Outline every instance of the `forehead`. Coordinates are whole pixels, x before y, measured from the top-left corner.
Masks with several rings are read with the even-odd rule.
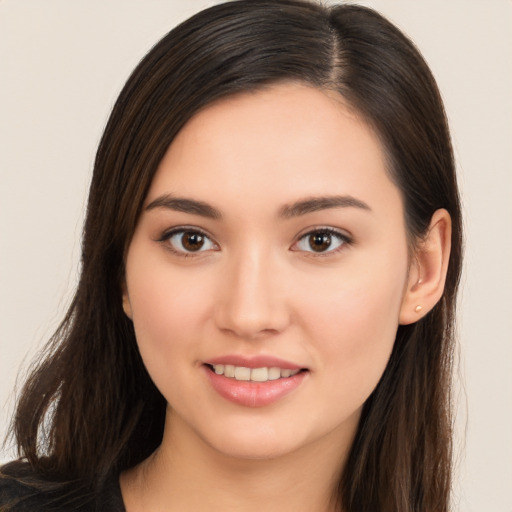
[[[347,105],[339,94],[299,84],[286,83],[225,98],[207,107],[194,116],[179,133],[167,151],[158,169],[148,195],[147,202],[154,200],[159,194],[166,193],[195,196],[218,205],[229,199],[238,198],[248,207],[249,202],[264,198],[267,203],[273,199],[278,203],[290,202],[303,195],[349,194],[361,196],[364,201],[387,192],[400,202],[399,192],[389,179],[386,169],[385,155],[378,138],[365,122]]]

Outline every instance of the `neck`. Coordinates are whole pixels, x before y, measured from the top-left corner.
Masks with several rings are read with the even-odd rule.
[[[212,512],[227,512],[243,510],[249,512],[264,510],[268,512],[337,512],[336,493],[344,462],[353,437],[353,431],[349,438],[334,432],[293,452],[273,458],[257,459],[240,458],[220,453],[184,425],[178,417],[168,414],[162,444],[154,454],[139,465],[121,475],[121,487],[127,512],[137,512],[146,510],[171,512],[208,509]]]

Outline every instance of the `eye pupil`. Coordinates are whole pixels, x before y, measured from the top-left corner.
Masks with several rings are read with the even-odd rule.
[[[205,238],[202,234],[195,232],[188,232],[184,234],[182,240],[182,244],[185,249],[191,251],[196,251],[202,248],[204,244]]]
[[[331,235],[327,233],[317,233],[310,234],[309,238],[309,242],[312,249],[316,252],[321,252],[327,250],[331,244]]]

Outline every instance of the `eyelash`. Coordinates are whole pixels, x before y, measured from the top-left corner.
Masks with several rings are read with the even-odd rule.
[[[293,248],[303,240],[313,235],[326,234],[333,238],[337,238],[340,243],[335,249],[320,252],[303,250],[302,252],[308,253],[309,256],[318,257],[326,257],[337,253],[343,250],[348,246],[353,244],[353,240],[345,234],[335,229],[328,227],[318,227],[310,230],[300,236],[292,245],[292,250],[299,252],[301,251]],[[176,255],[185,258],[194,257],[203,252],[208,252],[204,250],[190,251],[189,252],[175,249],[170,242],[170,239],[177,234],[190,234],[199,235],[208,240],[216,247],[218,246],[207,233],[197,228],[182,226],[170,230],[163,233],[161,237],[156,240],[159,242],[167,242],[166,248]],[[328,247],[333,243],[330,242]]]
[[[308,253],[309,256],[318,257],[326,257],[331,255],[336,254],[345,249],[349,246],[353,244],[353,239],[347,235],[335,229],[328,227],[319,227],[310,230],[303,234],[298,238],[297,242],[294,243],[292,247],[296,245],[301,241],[313,235],[326,234],[332,238],[337,238],[340,243],[339,246],[331,250],[321,252],[317,252],[313,250],[309,251],[302,251]]]
[[[186,258],[193,257],[200,253],[206,251],[192,251],[188,252],[180,250],[175,249],[170,242],[170,239],[174,236],[178,234],[183,234],[187,233],[191,234],[200,235],[205,239],[209,240],[213,245],[217,246],[217,244],[212,240],[210,236],[203,231],[197,228],[182,226],[183,227],[174,228],[170,230],[163,233],[161,237],[156,241],[161,242],[167,242],[166,248],[174,254],[180,257]]]

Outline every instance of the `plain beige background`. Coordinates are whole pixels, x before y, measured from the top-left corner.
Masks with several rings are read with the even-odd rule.
[[[130,71],[149,48],[176,23],[213,2],[197,0],[0,0],[0,436],[4,436],[14,401],[12,392],[20,365],[26,365],[57,324],[72,295],[78,269],[81,224],[95,150],[111,106]],[[375,0],[359,2],[379,9],[413,38],[431,65],[444,97],[451,125],[466,216],[467,252],[461,299],[460,329],[461,373],[465,382],[465,394],[460,395],[457,431],[458,467],[454,511],[512,512],[512,102],[512,2],[508,0]],[[0,461],[8,460],[14,453],[9,447],[0,451]]]

